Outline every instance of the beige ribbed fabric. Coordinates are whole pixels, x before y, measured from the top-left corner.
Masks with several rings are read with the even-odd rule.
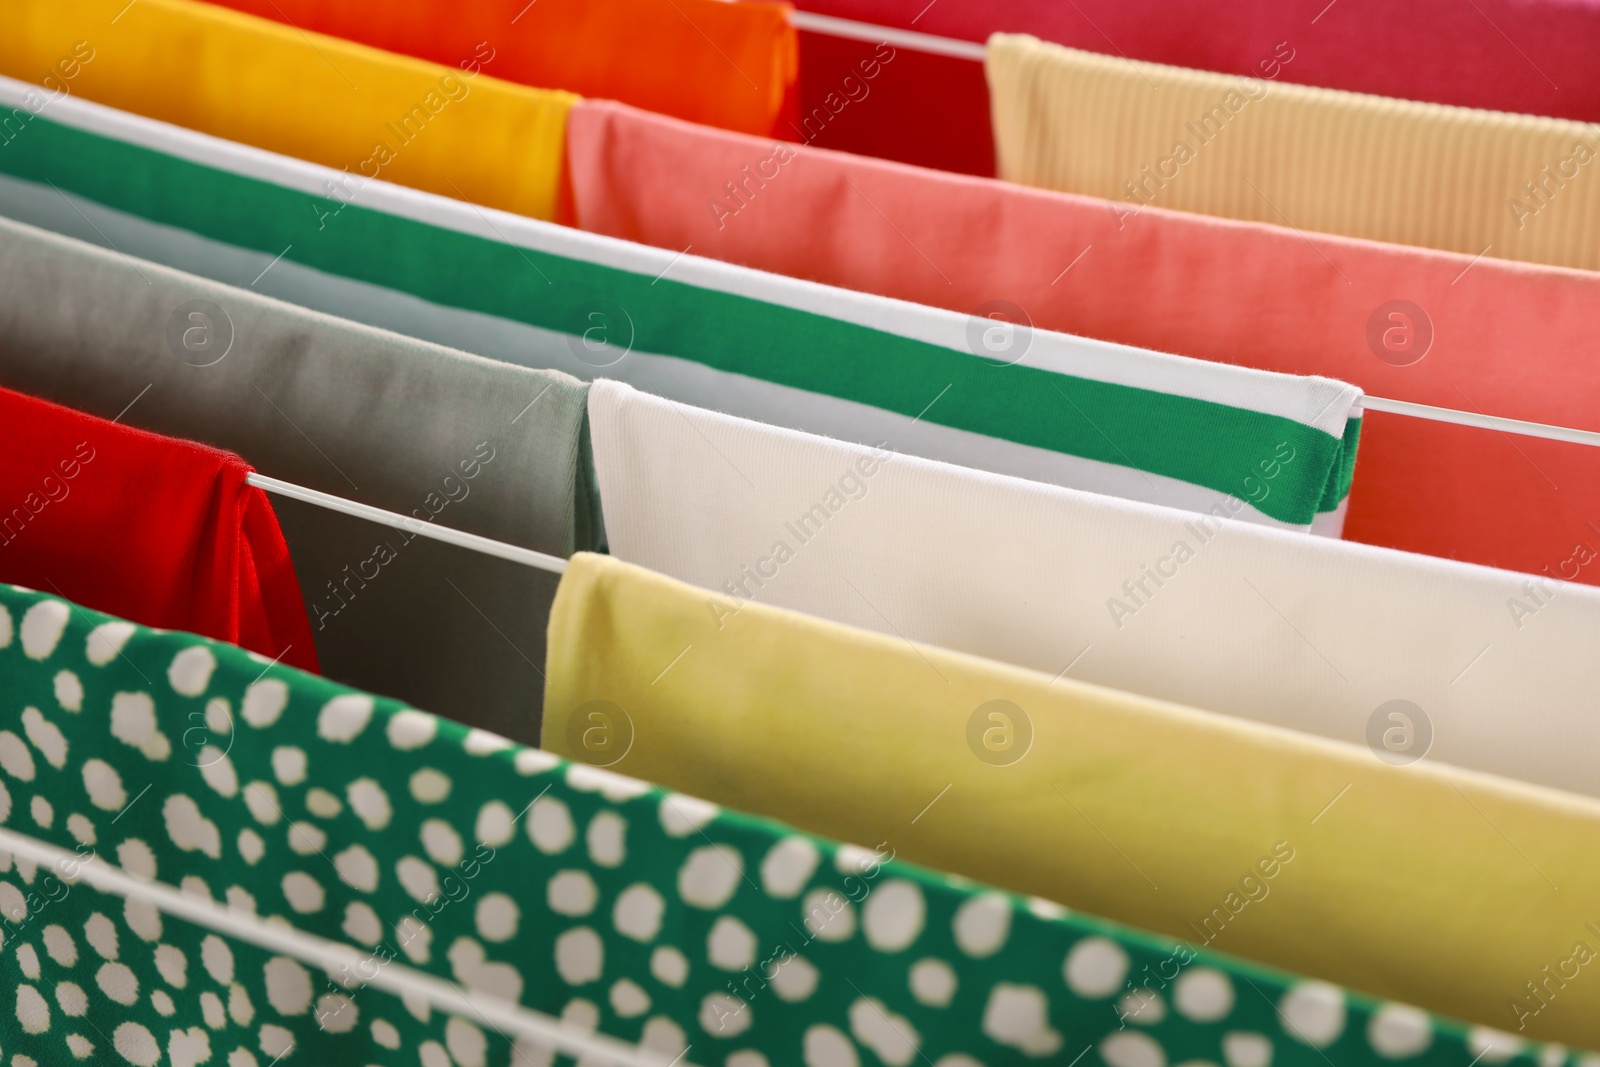
[[[986,58],[1001,177],[1020,183],[1153,206],[1464,253],[1586,269],[1600,269],[1600,127],[1569,121],[1421,103],[1184,69],[1080,51],[1017,35],[993,35]]]

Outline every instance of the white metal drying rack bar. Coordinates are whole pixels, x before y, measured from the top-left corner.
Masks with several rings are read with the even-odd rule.
[[[255,473],[246,476],[249,484],[270,492],[385,525],[436,540],[557,574],[563,574],[567,564],[565,559],[443,526]]]
[[[345,972],[358,977],[356,988],[371,986],[393,995],[420,998],[439,1011],[471,1020],[476,1017],[506,1036],[514,1035],[579,1058],[581,1062],[598,1062],[620,1067],[694,1067],[683,1056],[669,1062],[669,1055],[570,1025],[556,1018],[483,993],[470,996],[455,984],[393,960],[381,961],[374,953],[293,928],[271,924],[253,914],[160,883],[137,879],[94,855],[88,857],[9,829],[0,828],[0,848],[49,868],[68,885],[80,880],[102,892],[148,903],[168,915],[270,951],[291,956],[332,976]]]
[[[904,30],[894,29],[836,17],[791,10],[788,21],[798,29],[826,34],[831,36],[873,43],[885,43],[913,50],[982,62],[985,57],[985,44]]]
[[[556,574],[563,574],[568,563],[565,559],[428,522],[252,472],[247,478],[247,483],[267,491],[426,537]],[[1369,396],[1362,400],[1365,409],[1600,448],[1600,432],[1550,426],[1526,421]]]

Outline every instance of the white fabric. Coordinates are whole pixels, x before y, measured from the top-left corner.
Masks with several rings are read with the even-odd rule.
[[[429,303],[405,293],[315,271],[275,252],[249,251],[92,202],[37,181],[0,176],[0,214],[186,271],[337,315],[493,358],[590,379],[602,373],[667,397],[801,430],[867,443],[891,434],[905,452],[1022,477],[1196,511],[1228,506],[1240,520],[1337,537],[1342,532],[1344,507],[1316,515],[1310,523],[1291,523],[1258,510],[1244,481],[1227,492],[1171,476],[944,425],[933,410],[950,384],[942,378],[927,381],[928,408],[914,417],[860,402],[721,370],[684,358],[635,349],[598,368],[577,355],[565,335],[512,320]],[[383,182],[356,178],[351,204],[458,233],[794,309],[975,356],[971,316],[801,280],[589,233]],[[1029,332],[1018,365],[1280,416],[1342,438],[1348,422],[1363,415],[1361,390],[1332,379],[1286,375],[1176,356],[1036,329]],[[205,167],[321,197],[352,182],[342,172],[99,105],[76,96],[54,100],[42,117],[50,122],[146,148]],[[19,106],[32,87],[0,77],[0,107]],[[867,344],[859,358],[873,357]]]
[[[1405,749],[1404,724],[1379,707],[1399,698],[1421,708],[1410,755],[1431,723],[1431,760],[1600,796],[1600,732],[1594,698],[1600,691],[1600,589],[1356,544],[1325,540],[1005,477],[781,429],[652,397],[615,382],[596,382],[589,401],[594,453],[610,547],[617,557],[711,590],[706,609],[724,620],[732,602],[749,598],[904,638],[1360,745],[1394,730],[1388,750]]]

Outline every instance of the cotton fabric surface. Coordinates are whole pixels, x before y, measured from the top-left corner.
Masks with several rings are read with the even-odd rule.
[[[1074,679],[1382,750],[1398,758],[1427,759],[1599,796],[1600,727],[1588,710],[1600,668],[1585,651],[1600,620],[1600,591],[1437,559],[1317,539],[978,472],[676,405],[611,382],[598,382],[588,401],[595,458],[611,554],[740,603],[753,601]],[[1411,737],[1387,734],[1395,710],[1413,721]]]
[[[0,579],[56,592],[139,619],[149,626],[189,630],[232,642],[272,658],[315,671],[318,663],[283,536],[267,496],[244,481],[252,469],[238,456],[191,442],[145,432],[7,389],[0,389],[0,436],[5,448],[0,468]],[[135,405],[141,397],[136,387],[122,398],[123,405]],[[10,337],[0,344],[10,354]]]
[[[0,41],[0,73],[42,85],[27,101],[14,102],[7,140],[45,110],[78,95],[118,108],[332,167],[328,196],[377,177],[475,203],[543,218],[555,217],[561,175],[563,126],[573,95],[517,85],[486,75],[485,54],[476,47],[437,64],[400,56],[191,0],[88,0],[63,5],[50,0],[19,0],[7,6],[7,31]]]
[[[1020,183],[1163,207],[1463,253],[1592,270],[1600,267],[1600,184],[1583,178],[1600,154],[1594,129],[1574,121],[1447,107],[1138,62],[1060,47],[1027,36],[998,34],[989,41],[987,56],[1000,177]]]
[[[1600,5],[1591,0],[1476,0],[1465,9],[1453,0],[1414,0],[1403,4],[1374,0],[1260,0],[1223,4],[1210,0],[1071,0],[1011,0],[1003,6],[966,0],[800,0],[804,11],[980,43],[996,32],[1025,33],[1072,48],[1181,67],[1278,78],[1288,82],[1421,101],[1600,122],[1600,72],[1590,60],[1590,50],[1600,31]],[[894,116],[932,137],[940,113],[907,110]]]
[[[1463,1018],[1523,1037],[1476,1035],[1503,1054],[1529,1038],[1593,1047],[1600,1039],[1600,991],[1574,982],[1542,1001],[1521,988],[1548,961],[1595,956],[1591,893],[1600,880],[1600,802],[1432,765],[1388,767],[1366,751],[998,664],[718,595],[602,557],[577,556],[562,582],[553,616],[544,747],[569,757],[583,751],[586,709],[601,707],[630,730],[631,747],[605,756],[617,770],[847,840],[891,840],[906,858],[1099,914]],[[1285,1027],[1325,1055],[1360,1021],[1333,988],[1318,985],[1280,1003]],[[1388,1034],[1376,1021],[1367,1030],[1376,1043]],[[1178,990],[1175,1010],[1192,1010]]]
[[[788,20],[788,5],[757,0],[604,0],[603,4],[576,0],[497,0],[461,5],[435,0],[376,3],[372,0],[211,0],[242,12],[451,66],[484,47],[483,68],[496,77],[528,85],[609,98],[692,121],[754,134],[786,133],[797,69],[796,33]]]
[[[1328,375],[1357,385],[1372,396],[1599,431],[1600,394],[1588,373],[1600,274],[1298,232],[1280,225],[1241,222],[964,178],[803,147],[744,204],[708,194],[720,179],[769,154],[771,143],[677,122],[604,101],[583,101],[570,116],[568,145],[579,224],[596,232],[676,250],[689,245],[713,258],[847,288],[968,312],[991,300],[1011,300],[1036,327],[1287,373]],[[1600,580],[1600,540],[1590,502],[1600,482],[1600,450],[1367,409],[1363,423],[1361,457],[1344,535],[1348,539],[1594,584]]]
[[[550,1049],[510,1039],[489,1009],[520,1005],[613,1040],[638,1063],[859,1062],[1023,1065],[1099,1049],[1085,1061],[1115,1064],[1131,1053],[1217,1058],[1224,1048],[1264,1049],[1288,1067],[1322,1062],[1292,1031],[1306,1005],[1333,1004],[1341,1012],[1328,1052],[1369,1064],[1395,1019],[1422,1067],[1446,1067],[1475,1049],[1459,1025],[1239,961],[1202,946],[1149,934],[913,866],[895,857],[902,835],[846,846],[501,739],[182,634],[153,632],[42,595],[0,587],[5,829],[65,850],[59,865],[7,860],[0,882],[8,920],[0,1042],[39,1063],[73,1062],[67,1051],[155,1063],[162,1050],[205,1063],[289,1054],[306,1063],[549,1064]],[[225,910],[264,944],[100,892],[71,875],[111,864],[201,906]],[[431,1010],[376,983],[403,973],[447,980],[468,1004]],[[298,956],[288,932],[330,940],[354,956],[331,972]],[[1172,1013],[1118,998],[1126,983],[1176,1000]],[[118,709],[143,709],[141,734],[117,729]],[[1515,1067],[1538,1063],[1530,1051],[1510,1058]]]
[[[192,438],[237,451],[264,474],[410,517],[560,556],[603,543],[584,426],[587,386],[566,376],[502,364],[317,313],[10,222],[0,223],[0,383],[91,412],[145,429]],[[274,497],[300,581],[294,604],[330,678],[360,684],[476,725],[535,738],[542,690],[543,628],[556,578],[537,570],[282,497]],[[117,567],[139,575],[138,556],[117,552]]]
[[[1069,337],[825,287],[579,232],[369,181],[348,200],[328,193],[329,171],[66,99],[29,125],[0,158],[0,210],[35,224],[314,307],[523,365],[622,379],[672,398],[763,420],[1007,473],[1278,525],[1335,533],[1342,519],[1359,432],[1360,391],[1331,380],[1264,375]]]

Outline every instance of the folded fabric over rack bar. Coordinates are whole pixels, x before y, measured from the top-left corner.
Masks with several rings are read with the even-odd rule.
[[[1592,45],[1600,31],[1600,5],[1591,0],[1473,0],[1466,9],[1455,0],[1336,0],[1248,0],[1224,4],[1203,0],[1009,0],[1004,6],[973,0],[799,0],[804,11],[980,43],[996,32],[1028,33],[1059,44],[1122,57],[1191,68],[1278,78],[1287,82],[1462,106],[1600,122],[1600,70],[1591,60]],[[939,114],[907,110],[893,115],[925,137],[939,136]]]
[[[695,122],[751,133],[787,136],[797,71],[796,31],[787,21],[788,5],[766,0],[538,0],[479,0],[465,5],[433,0],[210,0],[239,11],[386,50],[449,65],[474,54],[495,77],[529,85],[612,99]]]
[[[583,233],[370,181],[349,202],[321,199],[328,170],[66,99],[0,155],[0,211],[39,225],[326,310],[508,361],[628,381],[668,397],[860,442],[892,441],[897,449],[963,464],[1201,511],[1220,505],[1235,517],[1335,534],[1349,489],[1360,422],[1359,391],[1331,380],[1275,376],[1170,357],[839,290]]]
[[[0,219],[0,383],[148,430],[209,442],[238,452],[265,474],[399,512],[420,525],[436,523],[563,556],[600,545],[599,508],[584,432],[586,385],[563,375],[501,364],[317,313]],[[546,611],[556,585],[552,576],[279,497],[274,499],[300,580],[290,591],[309,653],[314,640],[326,674],[501,733],[536,738]],[[144,576],[143,554],[116,552],[113,558],[118,574]],[[131,520],[148,512],[139,499],[121,498]],[[162,625],[204,629],[168,618]]]
[[[693,126],[603,101],[583,101],[571,113],[568,143],[578,221],[586,229],[820,282],[968,312],[987,302],[1010,300],[1035,326],[1216,361],[1299,374],[1323,374],[1354,383],[1368,395],[1600,431],[1600,384],[1588,370],[1594,346],[1594,308],[1600,308],[1600,275],[1322,235],[1313,241],[1287,227],[1220,219],[944,174],[799,147],[777,177],[735,203],[716,193],[725,176],[771,152],[771,142]],[[1360,473],[1343,536],[1349,539],[1594,584],[1600,583],[1599,519],[1592,495],[1555,488],[1600,485],[1600,452],[1376,413],[1369,406],[1363,424]],[[722,218],[717,202],[738,211]]]
[[[1600,939],[1600,802],[1434,765],[1389,767],[1367,751],[1002,665],[698,589],[601,556],[578,555],[568,565],[552,618],[544,746],[577,757],[598,720],[625,725],[629,747],[616,752],[618,725],[586,752],[619,770],[848,841],[888,840],[908,859],[1388,997],[1523,1035],[1477,1035],[1498,1057],[1533,1039],[1600,1046],[1600,984],[1572,981],[1542,1000],[1531,992],[1543,966],[1594,958]],[[1375,1020],[1364,1029],[1336,989],[1318,987],[1281,1011],[1294,1036],[1339,1063],[1361,1058],[1364,1035],[1388,1058],[1422,1050],[1423,1018],[1409,1019],[1419,1037],[1385,1048],[1388,1026]],[[1194,1053],[1171,1049],[1137,1062],[1169,1062]],[[1300,538],[1312,550],[1340,547]]]
[[[551,1063],[549,1047],[509,1039],[492,1021],[514,1004],[636,1048],[643,1062],[713,1065],[879,1062],[1016,1067],[1100,1048],[1106,1062],[1151,1052],[1223,1062],[1224,1049],[1270,1056],[1277,1067],[1319,1067],[1324,1053],[1295,1036],[1303,1007],[1337,1006],[1343,1032],[1316,1038],[1344,1064],[1403,1046],[1419,1067],[1450,1067],[1484,1046],[1457,1024],[1239,961],[1190,940],[1174,941],[913,866],[898,858],[902,827],[864,847],[839,844],[500,739],[180,633],[156,633],[35,593],[0,586],[0,681],[6,829],[72,852],[61,868],[7,860],[0,872],[9,957],[21,968],[0,1027],[7,1052],[50,1065],[109,1042],[131,1062],[158,1062],[157,1035],[192,1061],[248,1063],[256,1052],[315,1064],[389,1062],[398,1047],[427,1064]],[[256,943],[159,912],[148,897],[107,898],[72,877],[86,864],[117,866],[137,884],[225,907]],[[479,1008],[434,1011],[374,981],[402,972],[449,983]],[[300,953],[302,933],[343,947],[357,958],[333,971]],[[1576,1067],[1496,1043],[1515,1067]],[[1122,997],[1125,985],[1174,1000],[1170,1014]],[[117,716],[130,700],[148,709],[144,720]],[[63,708],[64,676],[81,699]]]
[[[191,630],[241,645],[272,659],[315,670],[318,660],[285,542],[271,503],[262,491],[245,484],[250,466],[236,454],[116,424],[145,398],[150,387],[121,383],[107,388],[111,419],[100,418],[1,387],[0,397],[0,580],[54,591],[158,627]],[[11,359],[17,346],[6,330],[0,352]],[[70,685],[62,693],[72,701]]]
[[[1587,651],[1600,624],[1600,590],[1387,550],[1317,539],[974,471],[675,405],[612,381],[591,388],[589,406],[594,452],[612,554],[715,593],[705,610],[760,601],[864,628],[1173,702],[1363,745],[1406,740],[1396,758],[1422,757],[1600,797],[1600,734],[1591,710],[1600,664]],[[1413,735],[1388,734],[1392,710],[1414,719]]]
[[[27,129],[75,95],[332,167],[323,195],[339,200],[366,180],[381,178],[447,196],[543,218],[555,217],[562,166],[563,127],[573,94],[524,87],[494,77],[487,53],[477,47],[438,64],[403,57],[190,0],[74,0],[14,0],[6,6],[6,33],[0,36],[0,74],[41,84],[22,99],[9,99],[2,140],[26,144]],[[317,203],[298,208],[310,216]]]
[[[1600,269],[1600,182],[1582,178],[1600,153],[1597,131],[1579,122],[1418,103],[1138,62],[1050,45],[1029,36],[997,34],[990,41],[986,65],[993,100],[999,175],[1011,181],[1118,200],[1132,210],[1151,205],[1477,255],[1587,269]]]

